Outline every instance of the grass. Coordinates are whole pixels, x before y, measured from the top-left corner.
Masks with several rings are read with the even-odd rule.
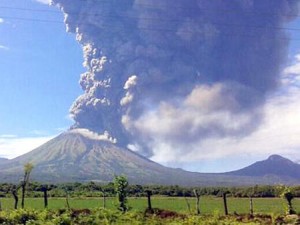
[[[253,198],[254,211],[255,213],[264,214],[284,214],[285,212],[286,204],[284,200],[279,198]],[[156,196],[152,198],[152,208],[159,208],[184,213],[189,213],[186,200],[184,198],[172,197],[162,197]],[[205,196],[200,199],[200,209],[202,214],[223,214],[223,200],[220,198]],[[69,198],[70,208],[80,209],[84,208],[95,209],[103,206],[103,202],[102,198]],[[227,198],[229,214],[233,214],[235,212],[239,214],[249,213],[249,199],[245,198]],[[128,203],[132,210],[143,211],[147,208],[147,198],[129,198]],[[42,198],[25,198],[25,208],[32,209],[43,209],[44,205]],[[48,209],[57,209],[66,208],[66,200],[62,198],[49,198]],[[14,203],[12,198],[1,198],[2,210],[8,210],[13,208]],[[106,198],[106,207],[109,209],[116,209],[117,202],[115,198]],[[297,213],[300,213],[300,199],[294,199],[293,202],[294,207]],[[188,198],[187,201],[189,202],[192,212],[195,212],[195,198]]]
[[[284,214],[285,210],[286,204],[284,200],[279,198],[257,198],[253,200],[254,212],[263,214],[267,213]],[[186,201],[184,198],[158,197],[152,198],[152,205],[153,207],[165,209],[184,213],[188,213],[188,209]],[[212,214],[218,212],[222,214],[224,210],[223,203],[223,198],[209,197],[205,196],[200,199],[200,210],[202,214]],[[250,204],[248,198],[228,198],[227,201],[228,209],[231,214],[235,212],[239,214],[245,213],[249,213]],[[133,208],[142,209],[146,209],[147,205],[146,199],[130,199],[129,203]],[[294,207],[297,212],[300,212],[300,199],[294,199],[293,202]],[[190,198],[186,200],[188,201],[193,212],[195,211],[195,207],[196,202],[194,198]]]
[[[90,224],[107,224],[155,225],[163,225],[167,224],[174,225],[214,225],[218,224],[227,225],[234,225],[247,224],[251,225],[284,224],[299,224],[300,220],[300,216],[291,217],[285,216],[285,200],[278,198],[257,198],[253,200],[255,213],[254,217],[249,217],[249,199],[245,198],[228,198],[229,216],[223,216],[223,199],[219,198],[206,196],[201,198],[200,202],[201,208],[201,216],[195,215],[195,198],[188,198],[192,211],[193,215],[188,215],[187,203],[184,198],[172,197],[166,197],[152,196],[152,208],[159,208],[165,210],[156,210],[152,212],[143,213],[147,207],[147,198],[129,198],[128,202],[132,210],[124,214],[117,210],[116,204],[117,202],[115,198],[107,198],[106,205],[108,209],[103,209],[103,198],[70,198],[69,203],[72,210],[57,210],[66,208],[66,200],[63,198],[49,198],[49,210],[43,210],[43,198],[26,198],[25,205],[26,210],[11,210],[14,204],[13,198],[0,198],[3,211],[0,211],[0,224],[12,225],[19,224],[24,224],[24,220],[30,220],[30,225],[71,224],[77,225]],[[300,213],[300,199],[294,199],[293,203],[296,211]],[[176,213],[170,211],[176,211]]]
[[[101,224],[106,225],[116,224],[114,225],[167,225],[218,225],[238,225],[242,224],[255,225],[288,224],[299,224],[300,218],[299,216],[289,217],[282,217],[284,216],[275,217],[268,215],[256,215],[253,217],[246,215],[239,216],[235,215],[224,216],[215,214],[211,215],[184,215],[169,211],[163,210],[157,210],[153,213],[149,212],[147,213],[132,211],[124,213],[116,210],[109,210],[101,208],[93,210],[38,210],[28,209],[24,210],[20,209],[11,211],[0,211],[0,224],[11,225],[21,224],[40,225],[52,225],[56,224],[73,225],[88,225],[86,224],[97,225]]]

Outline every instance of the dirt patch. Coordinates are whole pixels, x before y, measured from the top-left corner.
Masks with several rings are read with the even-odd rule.
[[[179,218],[183,219],[186,218],[186,215],[181,214],[173,211],[161,209],[155,208],[153,209],[146,209],[145,212],[145,216],[150,216],[154,215],[162,219],[166,219]]]
[[[71,218],[76,218],[80,215],[89,215],[91,214],[91,210],[87,209],[71,209]]]

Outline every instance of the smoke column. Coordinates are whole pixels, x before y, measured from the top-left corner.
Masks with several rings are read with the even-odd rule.
[[[122,146],[127,146],[150,157],[154,155],[163,148],[173,149],[174,152],[187,152],[205,139],[217,137],[234,137],[241,138],[255,130],[263,120],[263,108],[266,97],[277,88],[280,71],[287,54],[288,36],[282,27],[298,13],[298,0],[290,0],[171,0],[52,0],[52,4],[57,5],[64,12],[67,31],[76,34],[77,41],[82,45],[86,72],[80,76],[80,84],[84,92],[72,105],[70,112],[75,123],[72,129],[79,128],[102,134]]]

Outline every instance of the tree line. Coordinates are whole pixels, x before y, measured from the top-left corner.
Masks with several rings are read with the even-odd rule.
[[[33,168],[32,164],[28,163],[24,165],[24,175],[19,184],[5,183],[0,184],[0,197],[8,197],[12,195],[15,201],[14,208],[17,209],[19,200],[19,193],[21,193],[21,207],[24,208],[25,197],[44,197],[44,205],[46,209],[48,205],[48,197],[66,197],[66,205],[70,210],[69,201],[69,197],[103,197],[103,208],[105,208],[106,201],[106,197],[111,196],[116,196],[119,203],[118,209],[123,212],[128,211],[127,198],[132,196],[137,197],[147,197],[148,206],[147,210],[152,213],[154,212],[151,205],[151,196],[154,195],[170,196],[175,197],[185,197],[187,205],[190,211],[190,206],[187,197],[196,197],[196,202],[197,214],[200,214],[200,209],[199,205],[201,196],[207,195],[221,197],[223,198],[225,216],[228,215],[227,202],[227,197],[248,197],[250,200],[250,214],[253,214],[253,209],[252,198],[256,197],[281,197],[285,199],[288,205],[287,212],[289,214],[296,214],[295,210],[293,209],[292,200],[296,197],[300,197],[300,186],[288,187],[279,185],[277,186],[273,186],[269,185],[261,186],[256,185],[251,187],[181,187],[177,185],[168,186],[156,185],[129,185],[127,178],[124,176],[115,176],[113,181],[107,184],[102,184],[94,182],[82,183],[77,182],[73,183],[57,184],[45,184],[34,182],[29,182],[30,174]],[[1,200],[0,202],[0,211],[1,209]]]
[[[174,185],[167,186],[159,185],[129,185],[126,189],[129,197],[146,197],[147,195],[146,190],[151,190],[153,195],[157,195],[175,197],[195,197],[194,190],[202,196],[211,196],[222,197],[223,192],[227,192],[229,197],[247,197],[251,196],[256,198],[273,197],[280,197],[281,192],[278,186],[266,185],[258,185],[250,187],[185,187]],[[49,197],[64,197],[67,191],[71,197],[102,197],[104,193],[108,197],[116,196],[114,182],[104,184],[93,182],[81,183],[77,182],[73,183],[46,184],[35,182],[29,182],[27,185],[26,197],[43,197],[46,190]],[[0,183],[0,197],[8,197],[12,196],[12,191],[17,189],[18,184],[8,183]],[[300,186],[293,186],[289,188],[295,197],[300,197]]]

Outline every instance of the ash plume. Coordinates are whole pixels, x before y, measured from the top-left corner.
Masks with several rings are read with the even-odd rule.
[[[76,34],[77,41],[82,45],[86,72],[80,76],[80,84],[84,92],[74,103],[69,111],[75,122],[73,128],[85,129],[108,136],[116,141],[118,145],[128,146],[148,156],[152,156],[162,149],[184,152],[194,148],[203,140],[216,137],[242,137],[254,131],[260,124],[263,118],[263,106],[267,95],[277,88],[280,71],[287,55],[288,35],[282,27],[298,13],[298,0],[233,0],[229,1],[217,0],[113,0],[109,1],[95,0],[52,0],[52,4],[59,6],[64,13],[67,31]]]

